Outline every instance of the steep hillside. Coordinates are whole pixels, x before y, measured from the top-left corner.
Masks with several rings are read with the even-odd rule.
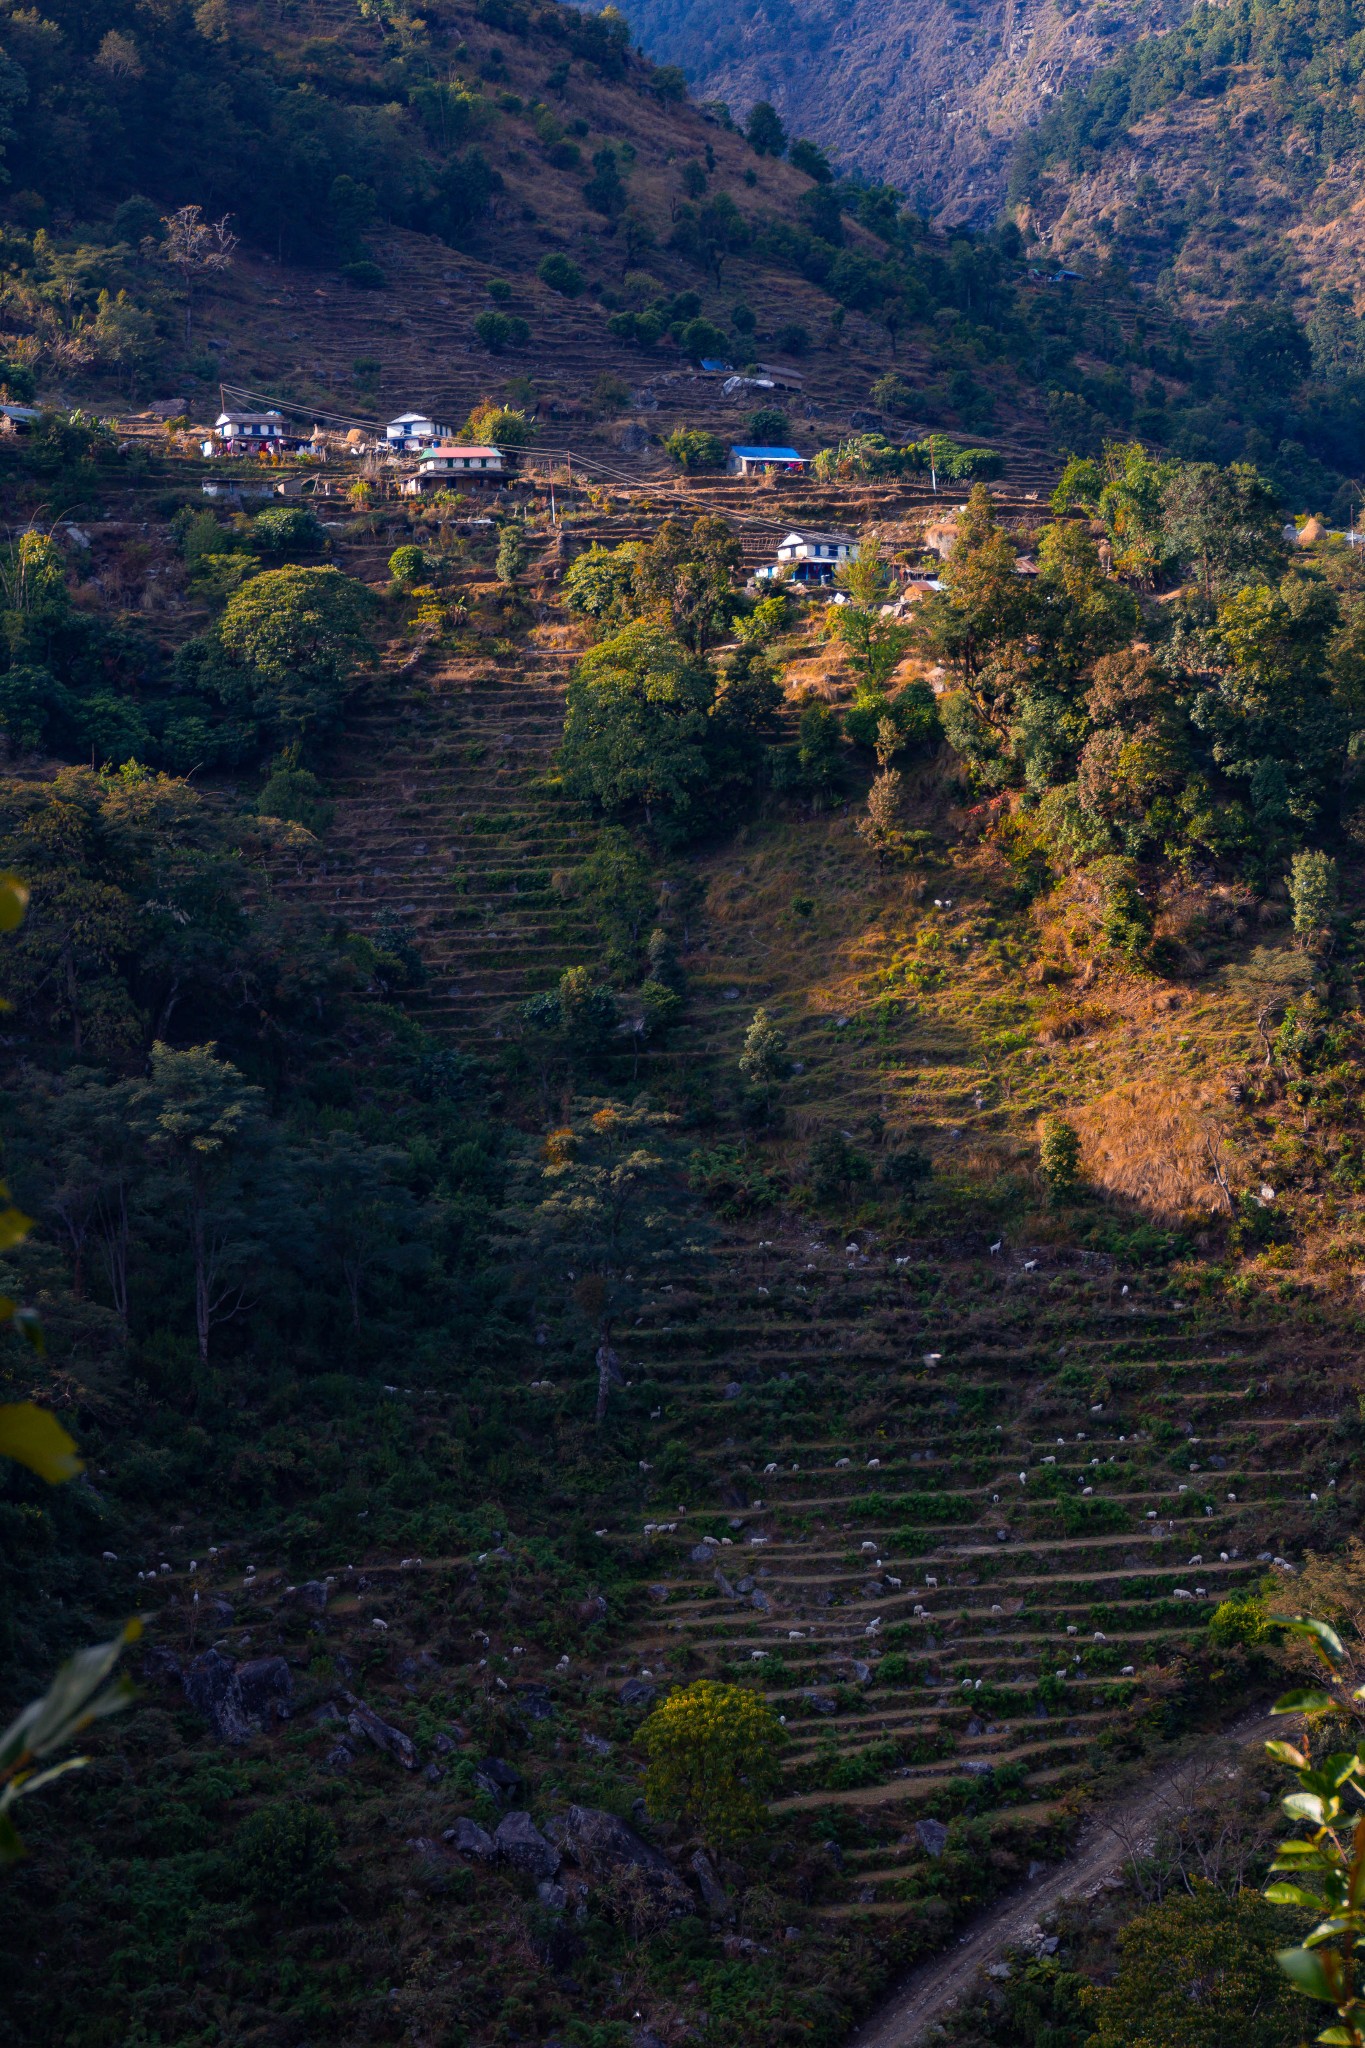
[[[1188,23],[1164,39],[1137,44],[1087,86],[1066,96],[1024,144],[1013,184],[1025,219],[1055,251],[1116,260],[1168,300],[1205,318],[1243,300],[1282,298],[1306,319],[1317,365],[1340,375],[1359,371],[1360,156],[1357,127],[1360,15],[1302,0],[1278,0],[1271,6],[1199,7]]]
[[[770,0],[738,13],[711,0],[637,0],[630,12],[633,30],[654,59],[682,66],[697,98],[724,100],[738,119],[758,100],[773,104],[794,135],[810,137],[834,156],[844,171],[891,183],[909,195],[919,210],[944,222],[989,225],[1001,207],[1015,139],[1034,124],[1056,94],[1093,73],[1128,41],[1166,28],[1184,12],[1178,0],[1144,0],[1134,7],[1006,0],[938,0],[924,7],[897,0],[858,0],[847,6],[824,0]]]

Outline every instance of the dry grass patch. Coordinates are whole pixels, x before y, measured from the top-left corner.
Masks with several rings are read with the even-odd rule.
[[[1227,1177],[1233,1164],[1211,1100],[1157,1082],[1129,1082],[1072,1115],[1081,1142],[1083,1171],[1091,1184],[1129,1200],[1153,1216],[1172,1221],[1185,1215],[1224,1212],[1228,1206],[1214,1166]]]

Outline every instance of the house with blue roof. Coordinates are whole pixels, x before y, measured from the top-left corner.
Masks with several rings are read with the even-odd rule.
[[[727,467],[731,474],[745,476],[777,472],[800,474],[806,466],[806,461],[793,447],[734,445],[731,449]]]

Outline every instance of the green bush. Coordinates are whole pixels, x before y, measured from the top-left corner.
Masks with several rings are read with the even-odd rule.
[[[329,828],[335,816],[335,805],[327,799],[324,786],[313,772],[298,767],[287,753],[273,764],[267,781],[256,801],[255,808],[258,815],[297,823],[312,833],[321,834]]]
[[[489,310],[478,315],[473,323],[475,335],[482,346],[492,354],[500,354],[509,348],[524,347],[531,337],[529,324],[518,316],[509,316],[497,311]]]
[[[281,507],[263,510],[253,519],[250,532],[251,545],[258,553],[279,557],[319,550],[326,545],[327,537],[322,524],[310,509]]]
[[[585,288],[585,279],[583,273],[573,261],[563,254],[553,253],[542,258],[537,270],[537,275],[542,282],[555,292],[570,298],[579,296]]]
[[[261,1807],[243,1823],[231,1848],[231,1866],[242,1893],[260,1909],[280,1911],[293,1918],[324,1913],[336,1904],[337,1834],[332,1820],[317,1808],[302,1801],[282,1801]]]
[[[689,472],[719,471],[725,467],[728,457],[727,445],[715,434],[703,429],[679,428],[669,435],[663,444],[665,451],[678,466]]]
[[[383,289],[387,281],[385,274],[379,265],[372,261],[361,259],[341,265],[341,276],[355,288],[369,290]]]
[[[402,586],[418,583],[424,580],[428,570],[428,559],[425,551],[420,545],[404,544],[396,548],[389,557],[388,567],[390,576],[395,584]]]

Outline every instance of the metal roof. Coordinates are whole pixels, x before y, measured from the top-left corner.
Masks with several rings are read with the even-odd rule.
[[[732,446],[732,453],[737,457],[756,460],[765,460],[791,462],[804,462],[805,458],[801,457],[795,449],[789,447],[737,445]]]

